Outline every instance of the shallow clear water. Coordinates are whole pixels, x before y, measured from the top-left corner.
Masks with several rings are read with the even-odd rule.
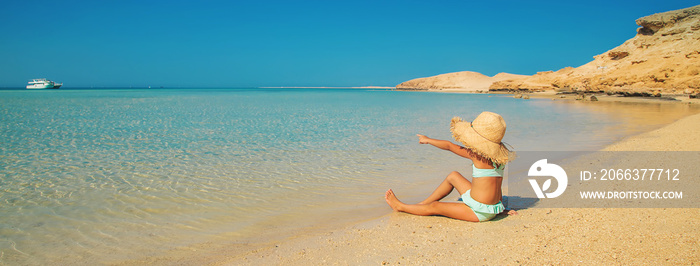
[[[428,193],[451,170],[468,171],[466,162],[429,146],[417,144],[416,133],[438,138],[450,139],[449,122],[454,115],[469,121],[485,109],[502,114],[509,126],[504,140],[518,150],[593,150],[627,135],[662,125],[696,110],[686,106],[657,104],[627,106],[621,109],[610,103],[565,103],[540,99],[522,100],[504,96],[363,90],[315,89],[207,89],[139,90],[117,89],[109,90],[0,91],[0,263],[10,264],[83,263],[109,263],[142,256],[156,256],[174,248],[206,241],[246,242],[266,236],[292,234],[300,228],[359,220],[388,212],[382,195],[389,186],[410,199]]]

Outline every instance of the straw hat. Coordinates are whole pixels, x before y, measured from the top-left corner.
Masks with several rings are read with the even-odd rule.
[[[491,112],[483,112],[471,122],[466,122],[458,117],[454,117],[451,122],[450,129],[455,140],[463,143],[465,147],[483,157],[488,159],[497,164],[501,165],[511,161],[514,157],[512,153],[501,141],[506,131],[506,124],[503,118],[498,114]]]

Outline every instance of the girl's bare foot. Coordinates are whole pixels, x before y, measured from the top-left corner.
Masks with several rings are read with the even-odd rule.
[[[518,215],[518,213],[516,211],[511,209],[512,210],[508,210],[507,212],[507,215]]]
[[[400,200],[398,200],[394,193],[390,188],[386,193],[385,196],[386,201],[391,208],[395,211],[399,211],[398,208],[402,203]]]

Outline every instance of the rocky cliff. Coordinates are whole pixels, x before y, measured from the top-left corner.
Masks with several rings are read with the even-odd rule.
[[[490,91],[507,90],[536,91],[548,90],[569,91],[585,91],[606,92],[612,94],[640,94],[644,95],[666,93],[700,93],[700,5],[689,8],[650,15],[636,20],[639,27],[636,36],[608,52],[595,56],[593,61],[576,68],[569,67],[553,72],[544,72],[522,79],[495,82],[490,87]]]
[[[430,77],[419,78],[404,82],[396,86],[397,89],[402,90],[439,90],[454,91],[477,92],[487,92],[489,88],[494,82],[506,80],[516,80],[527,76],[504,73],[500,73],[492,77],[487,76],[480,73],[468,71],[464,71],[462,72],[449,73]]]

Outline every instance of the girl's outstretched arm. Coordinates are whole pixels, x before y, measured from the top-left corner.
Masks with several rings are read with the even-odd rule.
[[[419,138],[419,144],[429,144],[441,149],[450,151],[460,156],[471,159],[470,153],[467,149],[453,143],[445,140],[433,139],[421,134],[416,134]]]

